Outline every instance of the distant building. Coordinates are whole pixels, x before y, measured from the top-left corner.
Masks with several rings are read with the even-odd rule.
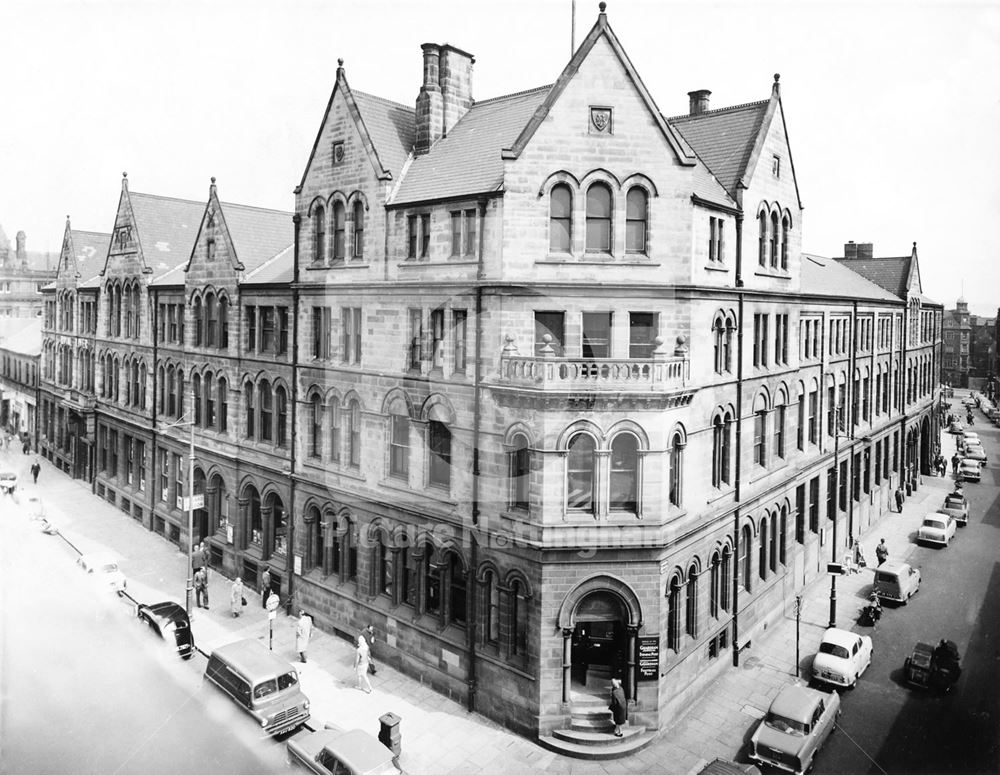
[[[954,387],[968,388],[969,384],[971,325],[967,302],[961,297],[957,300],[956,309],[944,311],[943,328],[944,354],[942,379],[948,384]]]
[[[969,348],[969,373],[970,383],[978,389],[982,384],[995,370],[996,346],[996,319],[972,314],[969,318],[970,327]]]
[[[56,276],[55,255],[50,253],[28,252],[26,248],[26,235],[22,230],[16,233],[16,246],[12,249],[8,238],[0,226],[0,318],[7,317],[23,318],[40,317],[42,313],[42,288],[54,280]]]
[[[17,318],[8,320],[0,320],[0,427],[18,433],[28,433],[34,446],[37,412],[38,368],[41,349],[42,331],[42,320],[38,318]]]

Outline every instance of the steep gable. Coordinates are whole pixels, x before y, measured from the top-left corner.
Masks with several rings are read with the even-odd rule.
[[[99,274],[107,256],[112,235],[72,229],[69,216],[67,217],[57,269],[56,287],[76,287],[81,279],[87,280]]]

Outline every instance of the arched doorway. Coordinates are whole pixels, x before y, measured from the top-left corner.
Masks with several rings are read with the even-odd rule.
[[[930,423],[929,418],[925,416],[921,424],[920,441],[920,470],[923,475],[930,475],[932,458]]]
[[[636,682],[636,647],[638,630],[642,625],[642,616],[638,598],[627,583],[613,576],[602,574],[583,580],[565,598],[559,611],[559,623],[563,636],[562,702],[571,702],[574,694],[605,696],[610,678],[619,676],[628,699],[635,696]]]

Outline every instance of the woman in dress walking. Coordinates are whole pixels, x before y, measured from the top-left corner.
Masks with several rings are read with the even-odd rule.
[[[367,641],[363,635],[358,635],[355,659],[355,667],[357,679],[357,688],[363,690],[367,693],[372,693],[372,688],[368,676],[370,653],[369,647]]]
[[[242,610],[244,595],[244,589],[241,578],[237,577],[233,583],[231,590],[231,611],[234,618],[239,616]]]

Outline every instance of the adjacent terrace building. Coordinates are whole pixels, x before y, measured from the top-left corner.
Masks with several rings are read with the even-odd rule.
[[[424,44],[414,109],[354,89],[341,62],[290,216],[217,203],[195,203],[122,193],[112,245],[100,280],[94,386],[96,491],[183,546],[187,529],[175,496],[184,493],[185,427],[164,428],[194,418],[195,484],[207,496],[192,538],[207,540],[218,569],[253,580],[266,562],[286,600],[309,610],[321,627],[351,635],[370,621],[385,642],[380,657],[514,729],[564,750],[575,705],[605,694],[608,676],[622,677],[637,733],[620,751],[642,744],[715,675],[732,667],[767,622],[791,609],[795,594],[887,510],[893,490],[917,487],[939,440],[934,408],[941,364],[941,308],[922,294],[916,253],[872,275],[853,262],[802,253],[803,213],[777,75],[763,101],[710,110],[708,90],[691,91],[688,115],[663,116],[609,24],[603,6],[594,26],[554,84],[479,102],[472,97],[473,56],[449,44]],[[50,418],[63,406],[52,383]]]

